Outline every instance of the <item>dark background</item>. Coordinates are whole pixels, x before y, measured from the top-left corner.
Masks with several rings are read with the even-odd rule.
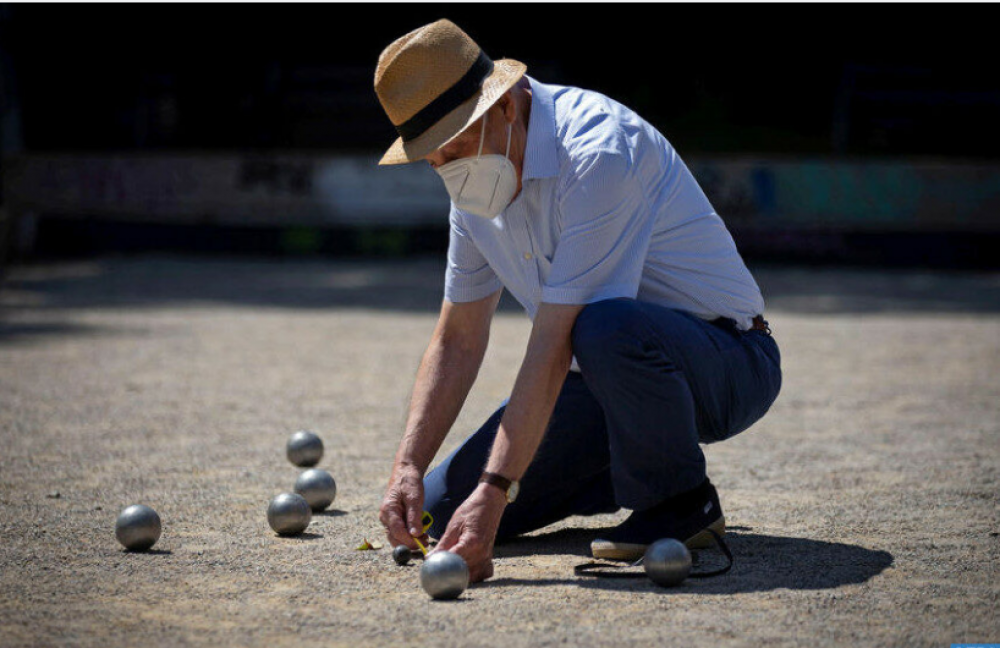
[[[493,57],[521,59],[538,80],[599,90],[633,108],[662,131],[687,160],[708,156],[803,160],[991,163],[1000,157],[1000,91],[994,6],[942,4],[446,4],[0,4],[1,104],[15,98],[20,120],[15,153],[185,153],[253,156],[258,153],[379,154],[396,136],[373,91],[373,72],[381,49],[403,34],[442,17],[451,18]],[[410,229],[334,227],[323,232],[131,222],[65,214],[44,214],[30,226],[0,212],[0,249],[30,249],[32,255],[170,251],[280,254],[301,249],[330,255],[440,253],[447,244],[444,224]],[[979,231],[854,231],[848,226],[834,230],[757,231],[729,224],[744,257],[780,261],[952,267],[996,267],[1000,254],[1000,227]]]
[[[302,149],[322,151],[376,151],[385,148],[395,135],[379,107],[372,88],[373,71],[381,48],[406,32],[443,16],[456,21],[494,58],[518,58],[540,80],[597,89],[631,106],[660,128],[683,154],[712,153],[911,156],[997,158],[1000,141],[1000,77],[997,73],[994,7],[983,5],[884,5],[862,4],[758,5],[493,4],[477,5],[223,5],[214,4],[108,5],[11,5],[2,36],[18,75],[25,147],[30,151]]]

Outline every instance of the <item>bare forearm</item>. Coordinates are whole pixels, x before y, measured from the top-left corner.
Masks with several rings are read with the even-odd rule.
[[[511,398],[500,425],[486,470],[518,480],[528,468],[540,444],[571,363],[572,353],[569,331],[579,308],[559,307],[556,313],[549,321],[537,322],[532,331],[524,361],[515,383]]]
[[[484,356],[487,344],[486,340],[464,341],[450,340],[436,334],[423,357],[415,382],[409,409],[406,430],[396,456],[397,464],[413,465],[423,474],[433,459],[455,421],[476,378]]]

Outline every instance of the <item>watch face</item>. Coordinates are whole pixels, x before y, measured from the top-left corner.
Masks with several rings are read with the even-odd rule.
[[[520,487],[519,481],[513,481],[511,485],[507,492],[507,503],[513,503],[516,499],[519,493]]]

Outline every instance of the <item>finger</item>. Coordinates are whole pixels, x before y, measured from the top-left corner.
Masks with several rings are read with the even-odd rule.
[[[388,509],[385,515],[386,519],[385,524],[387,531],[387,538],[392,545],[404,544],[413,549],[417,547],[407,530],[403,520],[400,507],[395,506]]]
[[[464,535],[448,550],[457,554],[463,558],[469,566],[471,571],[483,561],[484,557],[480,547],[473,543]]]
[[[461,534],[460,525],[455,522],[454,518],[448,525],[443,535],[439,540],[435,550],[449,550],[459,542]]]
[[[423,500],[422,496],[409,499],[411,500],[407,502],[407,522],[410,535],[418,538],[424,534],[422,526]]]
[[[391,520],[389,527],[387,527],[387,538],[392,545],[395,546],[399,544],[406,544],[409,537],[405,530],[405,526],[400,518],[397,516]]]
[[[467,539],[464,537],[449,550],[459,555],[465,560],[469,568],[470,574],[470,582],[478,582],[486,579],[492,576],[493,572],[492,561],[489,556],[485,555],[482,549],[478,544],[466,542]]]
[[[474,569],[470,567],[470,583],[476,583],[486,580],[492,577],[494,573],[494,569],[492,560],[488,560],[477,563]]]

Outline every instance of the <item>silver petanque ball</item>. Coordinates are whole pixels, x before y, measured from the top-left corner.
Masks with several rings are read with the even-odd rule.
[[[311,520],[312,512],[308,503],[301,495],[294,493],[283,493],[273,498],[268,507],[267,514],[268,522],[272,529],[280,535],[292,535],[299,534],[307,528]]]
[[[669,538],[659,540],[649,545],[644,555],[643,564],[646,573],[653,582],[664,587],[678,586],[690,574],[692,567],[692,557],[686,546],[678,540]]]
[[[300,430],[291,435],[286,446],[286,453],[289,460],[295,465],[302,467],[311,467],[316,465],[322,457],[324,452],[323,442],[316,434],[310,431]]]
[[[143,505],[132,505],[127,507],[121,512],[116,521],[115,532],[118,541],[127,549],[133,551],[142,551],[150,548],[157,542],[161,533],[161,521],[157,513],[150,507]]]
[[[310,469],[301,473],[294,484],[294,491],[304,497],[313,511],[322,511],[329,507],[336,497],[337,487],[334,479],[329,472],[321,469]]]
[[[420,570],[420,581],[423,588],[432,598],[441,600],[458,598],[468,586],[470,575],[468,567],[464,559],[457,554],[442,549],[427,556]]]

